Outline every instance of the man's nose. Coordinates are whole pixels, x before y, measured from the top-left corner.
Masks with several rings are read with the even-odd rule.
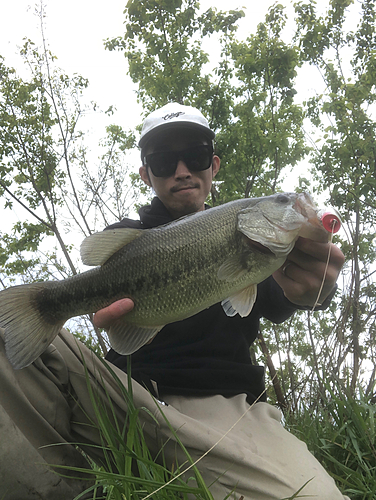
[[[191,172],[188,168],[186,164],[183,160],[179,160],[177,166],[175,173],[175,178],[184,178],[191,177]]]

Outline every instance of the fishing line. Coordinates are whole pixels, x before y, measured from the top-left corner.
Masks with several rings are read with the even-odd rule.
[[[314,310],[317,305],[321,305],[321,303],[319,303],[319,299],[324,286],[328,268],[330,260],[331,252],[331,244],[329,247],[328,254],[324,271],[323,277],[320,288],[319,289],[316,300],[312,308],[311,312],[314,312]],[[330,233],[329,244],[333,242],[334,233],[338,231],[338,229],[336,230],[337,221],[332,221],[330,231],[327,231]]]
[[[319,303],[319,299],[325,283],[325,280],[329,264],[331,252],[331,246],[329,246],[328,254],[324,271],[323,277],[320,288],[318,292],[316,300],[312,308],[311,312],[314,312],[314,310],[317,305],[321,305],[321,303]],[[333,239],[333,232],[331,232],[330,238],[329,242],[332,243]]]

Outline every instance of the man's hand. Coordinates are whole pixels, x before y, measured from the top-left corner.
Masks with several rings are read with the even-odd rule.
[[[273,274],[275,280],[283,290],[285,295],[292,303],[302,306],[314,306],[316,302],[320,305],[330,293],[335,285],[337,279],[345,260],[344,256],[341,250],[333,244],[325,242],[319,242],[304,238],[299,238],[296,243],[294,248],[283,266]],[[329,265],[325,272],[326,264],[328,257],[329,249],[330,253]],[[318,294],[324,279],[324,284],[320,296]]]
[[[121,318],[133,309],[134,305],[133,301],[129,298],[125,298],[120,300],[113,303],[109,306],[96,312],[93,319],[95,326],[102,328],[108,329],[111,325]]]

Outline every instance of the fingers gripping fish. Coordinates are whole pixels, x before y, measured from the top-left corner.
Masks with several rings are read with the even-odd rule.
[[[119,354],[130,354],[142,346],[167,324],[187,318],[220,301],[226,314],[248,316],[256,298],[257,285],[282,266],[299,235],[321,240],[326,233],[317,215],[317,208],[307,194],[284,193],[262,198],[237,200],[215,208],[188,216],[163,226],[147,230],[125,229],[108,230],[88,237],[81,246],[81,257],[85,264],[99,267],[64,280],[16,286],[0,292],[0,324],[5,330],[6,353],[14,368],[23,368],[33,362],[54,339],[65,322],[72,317],[96,311],[122,298],[129,297],[134,301],[134,309],[126,315],[125,321],[118,321],[108,332],[111,345]]]

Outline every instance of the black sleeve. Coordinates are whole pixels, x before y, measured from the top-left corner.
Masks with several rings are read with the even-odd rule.
[[[272,276],[271,276],[258,285],[258,292],[257,305],[259,309],[260,317],[264,317],[269,320],[277,324],[281,323],[287,319],[297,310],[311,310],[312,306],[299,306],[291,302],[285,297],[282,289],[276,282]],[[337,284],[322,304],[316,306],[314,311],[325,310],[329,305],[337,290]]]
[[[143,228],[142,223],[138,220],[133,220],[128,218],[124,218],[124,219],[108,226],[103,230],[105,230],[121,228],[130,228],[141,229]]]
[[[260,317],[263,317],[277,324],[281,323],[291,316],[299,307],[292,303],[285,297],[282,289],[276,282],[272,276],[269,277],[258,285],[258,294],[256,303]]]

